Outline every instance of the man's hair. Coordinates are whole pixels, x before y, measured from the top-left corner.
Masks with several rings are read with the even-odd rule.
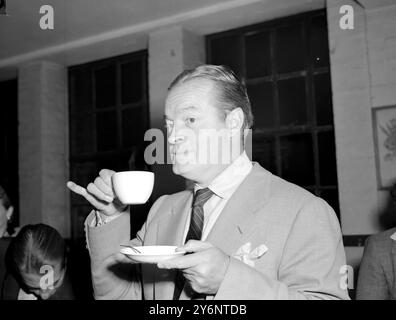
[[[62,269],[66,267],[66,247],[64,239],[61,236],[56,229],[44,224],[37,224],[35,225],[27,225],[22,228],[17,235],[11,242],[7,251],[6,257],[7,269],[11,272],[21,285],[23,285],[23,281],[21,277],[21,273],[31,273],[40,274],[40,270],[42,266],[47,265],[54,266],[60,264]]]
[[[168,89],[169,92],[178,85],[194,79],[204,79],[211,80],[215,85],[218,90],[218,96],[217,98],[225,117],[229,111],[231,111],[236,108],[241,108],[244,114],[244,120],[243,129],[251,128],[253,124],[253,117],[250,103],[245,85],[241,82],[229,67],[221,65],[201,65],[193,69],[186,70],[181,73],[173,80]]]

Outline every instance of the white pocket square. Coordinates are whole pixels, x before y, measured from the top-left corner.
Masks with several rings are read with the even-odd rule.
[[[235,255],[233,257],[243,262],[252,267],[256,266],[255,265],[255,261],[253,260],[256,260],[265,254],[268,250],[268,249],[263,243],[252,250],[251,247],[251,243],[249,242],[240,247],[237,251]]]

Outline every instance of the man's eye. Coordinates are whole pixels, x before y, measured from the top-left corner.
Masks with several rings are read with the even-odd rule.
[[[191,125],[195,123],[196,122],[196,118],[190,117],[186,119],[186,123],[189,125]]]

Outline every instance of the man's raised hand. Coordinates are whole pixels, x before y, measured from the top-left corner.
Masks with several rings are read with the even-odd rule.
[[[106,169],[102,169],[99,173],[99,175],[94,182],[89,183],[86,188],[82,187],[71,181],[67,181],[67,187],[72,191],[82,196],[103,215],[110,216],[122,212],[126,206],[122,204],[117,200],[113,191],[112,182],[111,178],[115,172],[111,170]]]

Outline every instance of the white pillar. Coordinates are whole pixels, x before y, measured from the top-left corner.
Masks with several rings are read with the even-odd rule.
[[[181,72],[186,69],[191,69],[205,62],[205,51],[204,38],[184,29],[179,26],[174,26],[169,28],[160,30],[153,32],[149,35],[149,88],[150,110],[150,120],[152,128],[163,128],[164,122],[163,118],[165,101],[167,93],[167,89],[173,79]],[[170,165],[154,165],[153,169],[156,176],[156,182],[154,194],[154,199],[163,194],[168,194],[185,189],[185,180],[173,174]]]
[[[342,228],[345,235],[374,233],[379,231],[379,220],[376,171],[371,113],[372,109],[371,85],[370,81],[366,27],[367,22],[363,9],[353,1],[337,0],[327,0],[327,8],[332,85],[337,164],[339,193]],[[340,28],[339,22],[342,15],[339,11],[341,6],[346,4],[354,7],[354,30],[344,30]]]
[[[30,62],[20,67],[18,80],[19,154],[20,225],[42,223],[50,225],[58,230],[63,237],[70,237],[70,219],[69,194],[65,184],[69,176],[68,158],[69,154],[67,84],[67,69],[63,66],[49,62]]]

